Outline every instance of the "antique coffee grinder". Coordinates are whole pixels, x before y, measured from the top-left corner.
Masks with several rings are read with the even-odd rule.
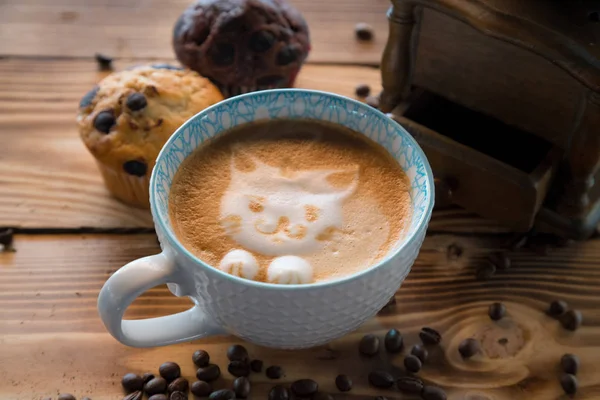
[[[519,233],[535,227],[537,231],[557,234],[565,238],[584,239],[596,231],[600,217],[600,1],[556,0],[392,0],[393,5],[389,11],[389,36],[382,60],[383,90],[380,107],[409,130],[426,152],[436,176],[438,198],[442,194],[449,201],[484,216],[501,222]]]

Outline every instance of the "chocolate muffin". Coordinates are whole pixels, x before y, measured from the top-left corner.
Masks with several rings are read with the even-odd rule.
[[[182,64],[206,77],[210,78],[221,90],[225,96],[231,96],[252,91],[292,86],[299,70],[310,50],[310,44],[308,26],[300,13],[284,0],[198,0],[186,9],[176,22],[173,33],[173,46],[178,59]]]

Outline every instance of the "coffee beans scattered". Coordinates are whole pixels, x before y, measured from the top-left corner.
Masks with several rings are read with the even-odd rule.
[[[250,365],[245,361],[231,361],[228,366],[228,372],[232,375],[236,377],[248,376],[250,372]]]
[[[491,261],[487,260],[486,260],[482,262],[482,264],[477,268],[476,273],[476,278],[479,280],[488,280],[492,278],[496,271],[496,267]]]
[[[385,371],[377,370],[369,373],[368,378],[369,383],[373,386],[379,388],[387,388],[391,387],[394,383],[394,379],[392,375]]]
[[[159,366],[159,374],[168,382],[170,382],[181,376],[181,370],[178,364],[171,362],[166,362]]]
[[[579,384],[577,379],[574,375],[566,373],[561,375],[560,379],[560,383],[563,390],[566,394],[571,395],[575,394],[577,392]]]
[[[193,353],[192,358],[193,363],[198,367],[204,367],[208,365],[210,360],[210,358],[209,353],[203,350],[198,350]]]
[[[169,400],[168,396],[164,394],[156,394],[149,397],[148,400]],[[141,396],[140,399],[142,398]]]
[[[341,374],[336,377],[335,382],[337,389],[342,392],[346,392],[351,390],[353,382],[352,381],[347,375]]]
[[[112,64],[113,59],[111,57],[98,53],[95,54],[95,59],[97,63],[99,70],[104,71],[110,71],[113,69]]]
[[[143,396],[143,392],[141,391],[138,391],[131,393],[124,397],[123,400],[142,400]],[[149,400],[155,400],[153,397],[155,396],[150,396]],[[59,396],[59,400],[69,400],[67,399],[61,399]],[[158,400],[163,400],[159,398]],[[73,400],[75,399],[73,396]],[[163,397],[166,398],[166,397],[167,396]]]
[[[148,382],[153,379],[154,379],[155,375],[147,372],[142,375],[142,379],[144,384]]]
[[[75,396],[72,396],[74,395],[67,393],[63,393],[65,394],[61,394],[58,396],[58,400],[76,400]]]
[[[460,354],[463,358],[471,358],[480,351],[480,345],[478,340],[471,338],[469,338],[462,341],[458,346],[458,350]]]
[[[489,306],[488,310],[488,314],[491,320],[497,321],[501,319],[505,316],[506,312],[506,308],[503,303],[498,302],[494,302]]]
[[[172,392],[169,397],[169,400],[188,400],[188,396],[186,393],[178,391],[174,392]]]
[[[380,344],[379,338],[377,336],[370,334],[364,336],[359,343],[359,352],[363,355],[368,356],[372,356],[378,353]]]
[[[422,363],[420,359],[417,357],[413,355],[407,355],[404,359],[404,366],[406,370],[412,373],[418,373],[422,367]]]
[[[133,373],[128,373],[122,377],[121,384],[126,393],[131,393],[135,391],[142,390],[144,385],[144,382],[141,376]]]
[[[209,400],[235,400],[236,396],[235,392],[232,390],[226,389],[223,389],[212,392],[209,396]]]
[[[369,85],[365,84],[360,84],[355,87],[355,95],[358,97],[367,97],[370,93],[371,89]]]
[[[283,370],[281,367],[277,366],[271,366],[266,369],[266,376],[271,379],[280,379],[283,375]]]
[[[428,352],[426,348],[422,345],[421,344],[417,344],[413,346],[411,350],[411,354],[419,358],[422,363],[425,363],[428,357]]]
[[[560,364],[562,371],[568,374],[576,375],[578,371],[580,363],[579,359],[576,355],[572,354],[564,354],[561,358]]]
[[[433,386],[425,386],[422,391],[421,396],[423,400],[446,400],[447,398],[446,394],[441,388]]]
[[[310,397],[316,393],[317,393],[319,387],[317,382],[311,379],[301,379],[292,383],[290,387],[291,391],[296,395],[300,397]]]
[[[271,400],[288,400],[290,396],[289,393],[288,389],[281,385],[275,385],[270,391],[268,395],[268,399]]]
[[[216,380],[221,374],[219,366],[215,364],[210,364],[205,367],[201,367],[197,370],[196,377],[199,379],[197,380],[209,382]]]
[[[403,338],[399,331],[395,329],[390,329],[386,334],[384,340],[384,346],[387,352],[392,353],[396,353],[400,352],[403,348]]]
[[[129,95],[126,100],[126,106],[132,111],[138,111],[143,109],[147,106],[147,102],[146,98],[144,94],[135,92]]]
[[[560,317],[560,322],[563,327],[568,330],[573,331],[577,330],[582,323],[583,319],[581,312],[576,310],[570,310]]]
[[[555,300],[550,303],[547,313],[551,316],[556,318],[561,316],[569,309],[568,305],[565,301],[559,300]]]
[[[423,327],[420,332],[419,336],[422,342],[426,345],[438,345],[441,341],[441,335],[435,330],[431,328],[427,327]]]
[[[189,383],[187,379],[183,377],[179,377],[174,380],[168,385],[167,390],[170,393],[178,391],[181,392],[187,393],[189,390]]]
[[[155,377],[144,385],[144,392],[149,396],[151,396],[155,394],[163,393],[166,391],[167,387],[167,382],[164,378],[160,377]]]
[[[102,133],[108,134],[113,126],[116,124],[116,119],[113,110],[106,110],[98,113],[94,119],[93,125],[95,129]]]
[[[247,362],[248,360],[248,353],[245,347],[241,345],[236,344],[231,346],[230,346],[227,351],[227,358],[231,361],[240,361]]]
[[[196,381],[191,384],[190,390],[192,394],[198,397],[207,397],[212,391],[212,386],[207,382],[203,381],[199,380],[201,381]]]
[[[250,362],[250,367],[252,371],[258,373],[262,372],[263,366],[263,361],[261,360],[255,359]]]
[[[247,398],[250,392],[251,387],[250,382],[247,377],[239,377],[234,380],[233,385],[233,389],[235,393],[237,398]]]
[[[420,394],[422,391],[424,386],[423,382],[419,379],[414,377],[410,377],[406,376],[407,377],[401,377],[397,379],[396,384],[397,388],[402,392],[409,394]]]
[[[355,35],[358,40],[363,41],[370,41],[373,39],[374,35],[373,29],[369,24],[361,22],[362,23],[357,23],[355,26]]]
[[[492,264],[494,264],[497,270],[504,270],[509,269],[511,265],[511,261],[510,259],[505,252],[499,252],[491,255],[489,259]]]

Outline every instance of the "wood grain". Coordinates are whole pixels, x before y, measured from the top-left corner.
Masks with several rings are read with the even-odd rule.
[[[50,0],[3,0],[0,4],[0,55],[68,57],[92,57],[97,52],[120,58],[157,58],[174,57],[171,42],[172,28],[179,15],[193,1],[189,0],[140,1],[136,0],[65,0],[58,2]],[[387,0],[334,0],[330,1],[292,0],[293,4],[303,13],[309,25],[313,47],[309,60],[313,62],[379,64],[387,36],[386,12],[390,5]],[[359,22],[366,22],[373,26],[376,38],[370,43],[356,42],[354,35],[354,25]]]
[[[440,330],[443,337],[441,348],[430,350],[430,359],[419,375],[431,383],[446,387],[450,400],[495,400],[566,399],[559,387],[557,363],[563,352],[578,354],[582,362],[578,376],[581,387],[576,399],[597,399],[600,395],[600,371],[596,368],[600,353],[600,297],[597,289],[600,284],[600,239],[554,250],[548,257],[526,252],[512,254],[513,267],[484,282],[472,278],[478,262],[502,242],[499,238],[459,238],[448,235],[428,236],[411,274],[396,295],[397,304],[382,312],[354,333],[323,347],[302,351],[275,351],[248,345],[252,357],[263,359],[266,365],[279,364],[287,371],[283,383],[306,377],[317,378],[322,390],[334,393],[337,399],[371,399],[377,395],[385,395],[392,399],[408,399],[396,391],[379,391],[368,386],[366,376],[375,366],[402,374],[402,355],[389,357],[384,354],[373,360],[360,359],[357,352],[357,341],[368,331],[381,335],[393,327],[402,331],[407,348],[418,342],[417,332],[424,325]],[[81,396],[88,395],[96,400],[120,398],[119,378],[126,372],[156,371],[159,364],[169,359],[180,363],[186,377],[193,378],[192,352],[200,347],[208,350],[213,361],[226,371],[225,349],[237,339],[225,336],[157,349],[132,349],[120,345],[106,333],[96,313],[96,299],[99,289],[109,275],[126,262],[158,251],[154,235],[96,235],[28,236],[18,235],[15,241],[16,253],[0,253],[0,373],[5,384],[0,385],[0,397],[14,399],[36,399],[62,391]],[[188,307],[188,300],[175,298],[163,287],[153,289],[135,302],[128,312],[131,318],[146,318],[180,311]],[[583,313],[584,325],[576,332],[567,332],[543,313],[549,301],[561,298]],[[457,344],[470,335],[483,339],[485,353],[467,362],[458,357]],[[274,383],[261,374],[251,375],[254,398],[265,398],[267,391]],[[508,317],[494,324],[487,316],[487,308],[492,301],[502,301],[507,305]],[[340,373],[349,374],[355,383],[352,391],[343,395],[334,390],[334,377]],[[463,249],[461,257],[451,260],[447,258],[449,244]],[[225,372],[216,387],[230,387],[232,378]],[[508,339],[505,346],[498,345],[499,339]]]

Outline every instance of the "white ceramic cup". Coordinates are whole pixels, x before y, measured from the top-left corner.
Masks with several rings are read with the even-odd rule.
[[[108,331],[118,340],[126,345],[137,347],[161,346],[219,334],[232,334],[250,342],[274,348],[305,348],[325,343],[352,331],[377,313],[395,293],[408,273],[420,249],[434,204],[432,172],[424,154],[412,137],[399,125],[387,116],[364,104],[351,99],[323,92],[292,89],[282,89],[250,93],[229,99],[200,112],[176,131],[159,154],[150,183],[150,202],[156,230],[162,249],[161,253],[133,261],[120,269],[109,278],[100,292],[98,303],[100,316]],[[279,285],[246,280],[223,272],[206,264],[184,248],[175,235],[169,222],[168,197],[173,177],[181,162],[202,142],[234,126],[251,121],[277,118],[294,118],[323,120],[346,126],[367,136],[382,145],[395,157],[410,179],[413,214],[407,233],[382,261],[355,274],[334,281],[304,285]],[[168,316],[141,320],[123,320],[124,312],[134,299],[151,288],[166,283],[176,296],[189,296],[195,305],[187,311]]]

